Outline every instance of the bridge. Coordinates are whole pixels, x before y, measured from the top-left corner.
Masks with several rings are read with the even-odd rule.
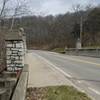
[[[28,87],[40,87],[56,85],[69,85],[74,87],[80,91],[83,92],[85,92],[87,95],[95,100],[99,100],[100,96],[100,49],[67,49],[65,50],[65,54],[61,54],[47,51],[37,50],[26,50],[26,39],[25,34],[23,30],[18,31],[20,32],[13,32],[7,35],[6,34],[5,43],[5,47],[6,54],[4,51],[3,55],[5,53],[6,58],[5,62],[6,62],[5,66],[1,67],[0,70],[0,100],[25,100],[26,95],[26,91]],[[4,61],[4,60],[5,59],[1,60]]]

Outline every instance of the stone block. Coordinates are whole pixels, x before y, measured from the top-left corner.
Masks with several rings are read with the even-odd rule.
[[[16,64],[16,67],[18,67],[22,68],[23,66],[23,64]]]
[[[23,52],[24,51],[23,48],[18,50],[19,52]]]
[[[16,60],[15,63],[22,64],[22,61],[18,60]]]
[[[12,51],[18,51],[20,49],[18,48],[11,48]]]
[[[18,52],[18,50],[14,51],[12,51],[12,54],[17,54]]]
[[[8,65],[7,68],[8,71],[13,71],[13,68],[12,67]]]
[[[7,60],[7,64],[11,64],[11,60]]]
[[[11,67],[15,67],[15,64],[10,64]]]
[[[7,55],[11,55],[12,53],[11,49],[10,51],[9,49],[7,52]]]
[[[11,88],[15,85],[16,81],[16,78],[8,78],[5,82],[5,88]]]
[[[2,88],[1,90],[0,88],[0,100],[9,100],[9,96],[7,92],[7,89]]]
[[[23,68],[21,67],[15,67],[16,72],[17,70],[21,70]]]
[[[23,56],[23,53],[22,52],[18,52],[19,57],[20,56]]]
[[[17,45],[16,43],[16,48],[20,48],[24,46],[20,43],[18,43]]]
[[[8,78],[6,77],[10,78],[8,77],[15,79],[17,76],[17,72],[13,72],[5,71],[2,73],[3,77]]]
[[[0,78],[0,88],[12,88],[15,84],[17,79],[15,78],[8,77],[10,78],[7,77],[9,76],[4,77],[3,75],[3,78]],[[8,75],[8,74],[7,73],[7,75]]]
[[[19,60],[19,55],[15,56],[14,55],[15,60]]]
[[[11,54],[11,56],[18,56],[18,54],[16,52],[15,54]]]
[[[12,47],[13,47],[13,44],[7,44],[6,47],[9,47],[7,48]]]
[[[18,43],[18,41],[13,41],[13,43]]]
[[[16,59],[17,56],[14,56],[10,55],[10,59]]]

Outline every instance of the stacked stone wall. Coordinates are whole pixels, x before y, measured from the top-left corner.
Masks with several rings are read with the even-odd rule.
[[[24,48],[23,44],[24,46],[23,41],[19,40],[21,41],[17,40],[10,40],[12,41],[8,40],[10,41],[6,41],[6,45],[7,51],[6,49],[7,61],[7,70],[12,71],[16,71],[20,69],[24,66]]]

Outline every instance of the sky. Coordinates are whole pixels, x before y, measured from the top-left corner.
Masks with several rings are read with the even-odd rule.
[[[100,4],[100,0],[28,0],[28,4],[31,11],[33,13],[39,15],[37,14],[42,15],[46,15],[53,14],[51,15],[63,14],[67,12],[72,10],[72,6],[74,5],[81,4],[83,6],[87,5],[88,4],[96,5]]]
[[[98,5],[100,4],[100,0],[7,0],[10,1],[6,4],[12,9],[15,9],[13,8],[16,7],[17,2],[19,5],[19,1],[22,5],[24,1],[25,5],[26,3],[28,8],[28,12],[29,12],[33,15],[40,15],[44,16],[49,15],[53,15],[64,14],[69,11],[72,11],[72,7],[75,5],[80,4],[83,6],[85,6],[89,4],[94,5]],[[1,4],[2,6],[2,1],[4,0],[0,0],[0,7],[2,7]],[[13,14],[12,12],[14,11],[12,10],[13,11],[9,14]]]

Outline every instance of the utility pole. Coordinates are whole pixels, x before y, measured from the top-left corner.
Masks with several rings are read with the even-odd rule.
[[[81,48],[82,46],[82,39],[83,27],[83,17],[81,15],[80,22],[80,38]]]
[[[81,49],[82,47],[82,39],[83,27],[83,17],[81,15],[80,20],[80,36],[77,40],[76,47],[77,49]]]

